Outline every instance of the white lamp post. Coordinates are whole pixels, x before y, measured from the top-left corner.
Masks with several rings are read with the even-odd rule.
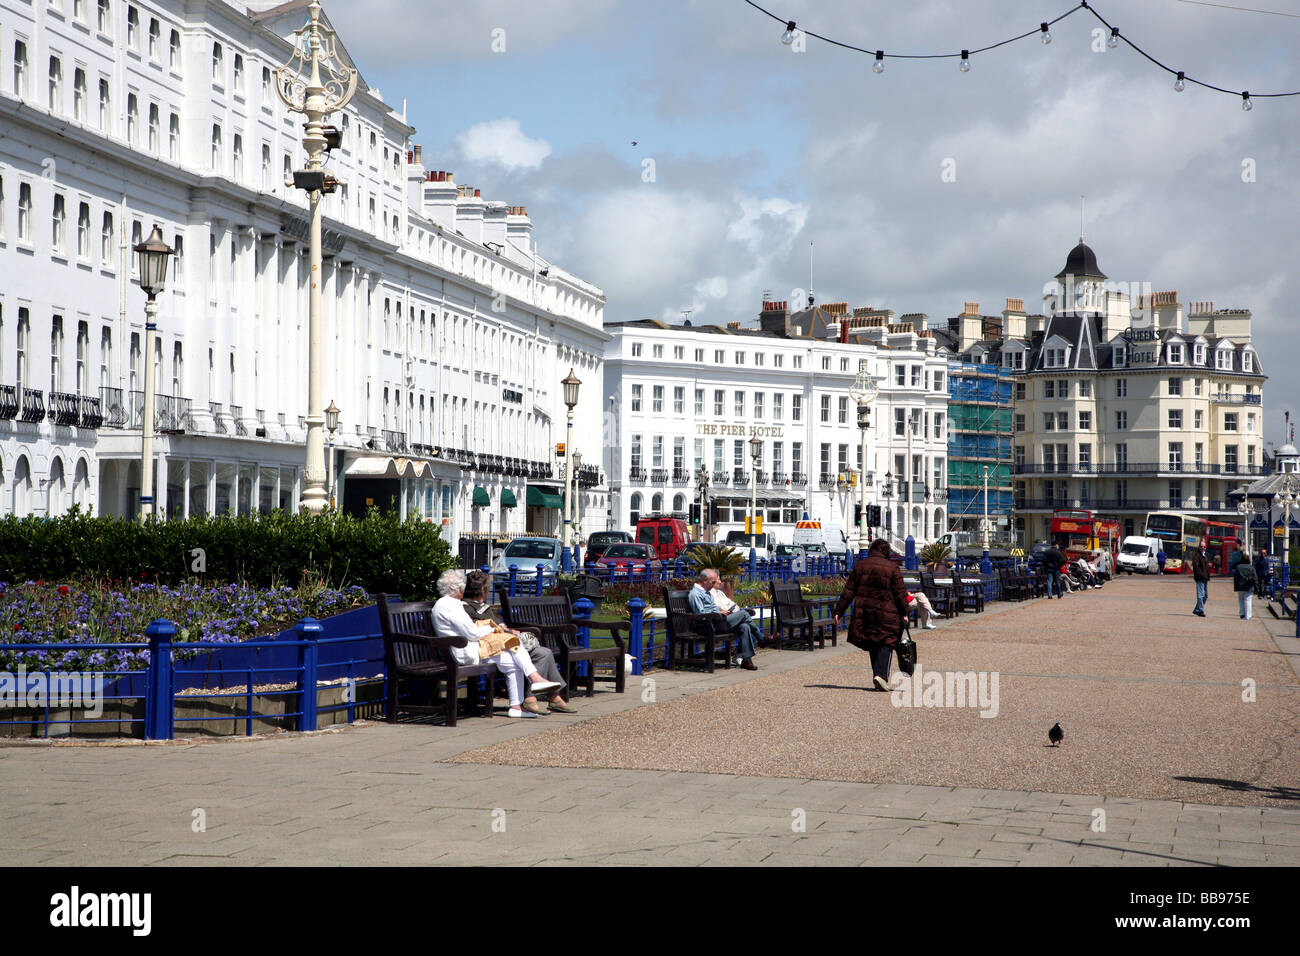
[[[310,204],[310,270],[307,426],[304,486],[300,509],[317,514],[327,507],[322,419],[322,196],[333,191],[337,183],[323,165],[326,154],[341,143],[339,130],[324,123],[326,115],[346,107],[354,95],[359,77],[356,70],[337,63],[334,32],[320,22],[321,4],[315,0],[308,7],[310,21],[294,34],[295,51],[287,63],[276,70],[276,93],[288,109],[307,116],[303,141],[308,157],[306,168],[293,174],[293,185],[306,191]]]
[[[1300,500],[1295,473],[1288,472],[1284,475],[1277,498],[1282,503],[1284,512],[1284,531],[1282,557],[1282,569],[1281,582],[1283,588],[1289,587],[1289,561],[1290,519],[1292,507]]]
[[[169,261],[173,251],[164,241],[159,227],[155,225],[148,239],[133,248],[138,260],[140,286],[147,296],[144,374],[144,402],[142,428],[142,462],[140,505],[142,520],[155,514],[153,491],[153,454],[155,390],[153,357],[158,307],[156,297],[164,291]]]
[[[763,441],[756,435],[749,440],[752,461],[751,478],[751,510],[750,531],[751,542],[750,565],[751,571],[755,568],[756,560],[757,529],[758,525],[757,512],[757,471],[761,460]]]
[[[988,484],[989,470],[987,464],[983,468],[983,523],[982,527],[983,535],[983,551],[987,553],[989,549],[989,522],[988,499]]]
[[[573,495],[573,429],[574,409],[578,401],[579,388],[582,383],[574,374],[572,367],[567,377],[562,380],[563,400],[567,408],[567,422],[565,452],[567,457],[566,478],[566,497],[564,505],[563,537],[562,544],[562,569],[566,573],[572,570],[571,537],[571,519]]]
[[[329,496],[329,505],[331,509],[336,507],[336,498],[334,472],[334,436],[338,426],[340,411],[331,399],[330,405],[325,410],[325,422],[329,435],[328,478]]]
[[[857,405],[858,425],[860,432],[860,460],[861,474],[859,484],[859,521],[858,534],[859,558],[865,558],[868,550],[866,509],[867,448],[866,437],[870,422],[870,403],[877,397],[878,390],[876,383],[868,375],[865,361],[862,361],[854,382],[849,389],[849,395]]]
[[[580,472],[582,461],[581,453],[575,449],[572,454],[573,484],[574,495],[573,514],[573,556],[575,572],[581,567],[580,558],[581,536],[581,499]]]
[[[1255,509],[1247,494],[1245,486],[1241,489],[1243,496],[1242,500],[1239,504],[1237,509],[1243,516],[1243,545],[1248,558],[1250,554],[1250,544],[1249,529],[1251,517]]]

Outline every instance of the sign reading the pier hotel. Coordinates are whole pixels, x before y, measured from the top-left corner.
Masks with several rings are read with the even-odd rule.
[[[778,438],[783,438],[783,426],[736,425],[709,423],[697,423],[697,434],[704,435],[752,436]]]
[[[1127,365],[1132,366],[1158,365],[1162,341],[1169,330],[1159,330],[1151,327],[1139,328],[1129,327],[1121,335],[1128,344]]]

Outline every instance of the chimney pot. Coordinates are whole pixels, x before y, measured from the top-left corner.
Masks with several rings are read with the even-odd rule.
[[[413,152],[413,160],[416,165],[422,165],[422,145],[415,145]]]
[[[475,187],[474,192],[474,198],[481,198],[481,189]]]

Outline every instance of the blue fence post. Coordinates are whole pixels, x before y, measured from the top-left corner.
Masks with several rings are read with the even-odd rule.
[[[518,567],[514,564],[509,565],[508,594],[511,598],[517,596],[517,583]]]
[[[905,540],[905,568],[909,570],[917,570],[919,567],[917,556],[916,545],[914,537],[909,534]]]
[[[536,575],[535,596],[543,596],[544,565],[539,563],[536,569]]]
[[[992,562],[989,555],[989,551],[985,548],[980,565],[980,570],[982,574],[991,574],[993,569]]]
[[[308,617],[298,622],[294,628],[302,642],[298,648],[299,677],[298,686],[300,704],[299,731],[313,731],[317,729],[318,711],[317,688],[318,648],[317,642],[324,629],[322,624],[314,618]]]
[[[573,604],[573,617],[578,629],[578,642],[585,648],[590,648],[590,632],[589,625],[594,605],[586,596],[580,598]],[[579,676],[585,677],[592,666],[591,662],[584,661],[579,663],[577,670]],[[617,666],[622,666],[621,660]]]
[[[633,658],[633,674],[638,676],[642,675],[643,641],[643,612],[646,605],[642,599],[635,597],[626,604],[629,612],[629,625],[628,652]]]
[[[156,619],[147,626],[146,633],[149,641],[150,661],[146,676],[145,727],[145,739],[174,739],[174,717],[172,659],[173,638],[177,632],[176,624],[164,619]]]

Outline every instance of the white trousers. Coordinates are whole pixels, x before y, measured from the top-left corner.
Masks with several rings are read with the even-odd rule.
[[[521,646],[515,650],[505,651],[495,657],[487,659],[496,663],[497,669],[505,676],[510,707],[516,707],[521,704],[525,696],[526,678],[537,670],[526,649]],[[480,662],[478,644],[472,640],[465,648],[453,648],[453,653],[459,663],[472,664]]]
[[[921,627],[923,628],[930,623],[930,619],[934,612],[928,597],[923,593],[915,591],[912,595],[915,599],[918,610],[918,620]]]

